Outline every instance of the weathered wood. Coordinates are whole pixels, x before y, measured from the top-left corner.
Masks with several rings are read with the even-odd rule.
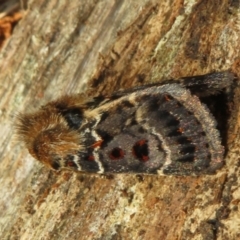
[[[192,177],[129,175],[104,176],[81,174],[66,172],[55,174],[32,159],[23,146],[14,139],[14,127],[15,115],[20,111],[31,111],[50,100],[67,93],[85,92],[88,96],[98,93],[109,94],[118,89],[160,81],[164,79],[231,69],[238,74],[240,67],[239,39],[240,33],[240,17],[239,1],[153,1],[146,0],[134,1],[96,1],[35,0],[30,3],[26,15],[15,29],[14,33],[0,55],[0,79],[1,133],[0,146],[1,162],[0,223],[1,239],[146,239],[239,239],[239,233],[239,141],[239,90],[237,89],[228,135],[228,153],[226,157],[226,166],[215,175],[210,176]]]

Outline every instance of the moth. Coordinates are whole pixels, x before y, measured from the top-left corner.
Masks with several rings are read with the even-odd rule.
[[[186,77],[176,80],[169,80],[162,83],[154,84],[121,91],[110,96],[98,96],[91,98],[87,98],[80,94],[62,97],[43,106],[37,111],[33,113],[19,114],[17,127],[18,133],[31,155],[44,164],[54,170],[68,169],[82,172],[95,173],[135,173],[181,175],[196,175],[213,173],[223,165],[224,148],[222,145],[216,121],[206,105],[201,102],[198,96],[213,95],[231,86],[234,76],[230,71],[212,73],[200,76]]]

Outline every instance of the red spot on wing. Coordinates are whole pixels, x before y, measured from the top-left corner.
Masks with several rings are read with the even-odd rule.
[[[149,153],[147,140],[143,139],[141,140],[140,140],[134,144],[132,151],[133,155],[139,160],[144,162],[149,160],[149,156],[148,155]]]
[[[100,140],[91,145],[92,148],[95,148],[100,147],[103,142],[103,140]]]
[[[109,154],[110,159],[114,160],[118,160],[123,158],[124,156],[124,152],[121,148],[115,147],[117,148],[112,149],[110,153]]]
[[[182,133],[184,132],[183,128],[178,128],[177,132]]]
[[[142,158],[143,161],[148,161],[149,159],[149,157],[145,155],[143,155]]]
[[[171,101],[172,99],[173,98],[169,95],[164,95],[165,100],[167,101]]]
[[[142,146],[145,144],[146,144],[147,141],[144,139],[139,141],[135,144],[139,144],[137,145]]]
[[[76,165],[72,162],[72,161],[68,161],[67,164],[67,166],[72,167]]]
[[[95,159],[93,155],[89,155],[91,156],[88,156],[87,160],[90,161],[94,161]]]

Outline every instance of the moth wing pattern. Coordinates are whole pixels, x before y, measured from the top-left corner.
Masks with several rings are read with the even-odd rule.
[[[224,149],[221,145],[219,134],[216,128],[216,123],[206,107],[202,105],[198,98],[191,95],[189,91],[176,84],[167,84],[165,85],[156,87],[154,86],[131,94],[121,99],[121,104],[119,105],[121,117],[115,114],[98,124],[95,131],[98,132],[103,140],[105,136],[117,136],[112,139],[108,137],[105,139],[110,139],[106,147],[98,149],[98,155],[106,172],[135,172],[154,173],[161,172],[171,174],[188,174],[215,170],[221,166]],[[114,161],[107,156],[116,152],[119,147],[122,152]],[[115,123],[118,127],[118,133],[114,127]],[[131,99],[129,103],[127,99]]]
[[[66,96],[49,103],[36,112],[20,115],[17,128],[20,136],[25,143],[30,153],[37,159],[53,169],[58,170],[64,168],[77,171],[95,173],[135,173],[181,175],[213,173],[223,165],[224,148],[221,144],[219,132],[216,127],[217,123],[207,107],[194,94],[198,92],[202,95],[217,94],[221,89],[231,87],[234,78],[233,74],[227,71],[199,76],[187,77],[158,84],[152,84],[120,92],[108,97],[98,96],[92,99],[84,99],[80,95]]]

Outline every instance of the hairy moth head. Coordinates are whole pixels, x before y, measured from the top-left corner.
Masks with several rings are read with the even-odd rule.
[[[18,134],[24,143],[32,156],[46,165],[56,170],[57,170],[63,167],[73,167],[74,163],[72,158],[84,147],[81,141],[81,135],[77,130],[82,122],[82,112],[86,106],[79,104],[79,96],[77,101],[72,97],[67,97],[67,96],[55,101],[54,101],[44,106],[38,111],[34,113],[24,114],[20,114],[18,117],[18,122],[17,126]]]

